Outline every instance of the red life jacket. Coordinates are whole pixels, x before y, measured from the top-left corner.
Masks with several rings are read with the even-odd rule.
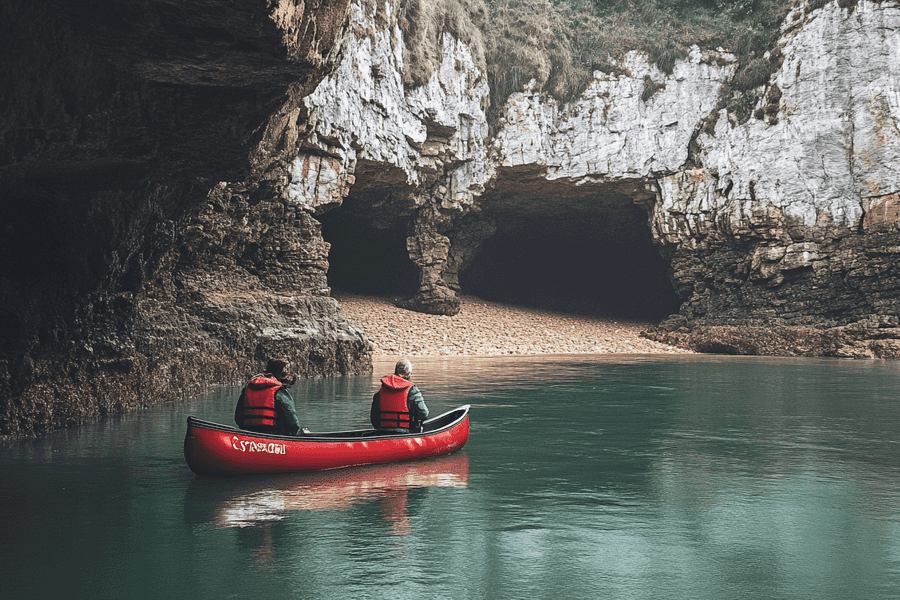
[[[413,383],[396,375],[388,375],[381,379],[382,386],[379,392],[379,428],[409,428],[411,419],[407,403],[408,390],[412,387]]]
[[[240,427],[270,427],[274,428],[276,419],[275,402],[275,393],[282,385],[276,378],[268,378],[262,375],[254,376],[242,393],[240,401],[242,406]]]

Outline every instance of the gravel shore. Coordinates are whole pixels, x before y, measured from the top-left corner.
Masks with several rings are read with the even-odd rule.
[[[356,295],[336,291],[333,296],[339,301],[350,323],[365,332],[374,347],[373,357],[466,355],[473,356],[591,353],[691,354],[691,351],[642,338],[639,334],[653,324],[645,322],[620,321],[566,314],[494,303],[470,296],[461,296],[461,312],[453,317],[424,314],[397,308],[390,298]]]

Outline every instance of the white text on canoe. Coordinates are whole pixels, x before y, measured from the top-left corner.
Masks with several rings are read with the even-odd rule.
[[[236,435],[232,439],[232,445],[233,449],[245,452],[260,452],[274,454],[286,454],[286,445],[273,443],[256,442],[245,440],[240,440]]]

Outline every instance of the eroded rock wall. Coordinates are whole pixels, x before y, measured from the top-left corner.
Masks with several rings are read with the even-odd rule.
[[[577,101],[561,106],[551,98],[528,92],[513,94],[504,107],[500,117],[498,131],[492,142],[492,157],[500,169],[530,168],[541,167],[547,180],[566,179],[581,185],[594,182],[650,181],[655,175],[679,171],[687,161],[689,144],[698,123],[716,107],[721,87],[733,75],[735,58],[723,52],[703,53],[695,46],[686,60],[677,61],[671,74],[662,73],[643,53],[631,52],[618,64],[615,72],[608,74],[596,70],[593,80]]]
[[[288,168],[297,151],[293,135],[302,116],[299,103],[337,63],[350,5],[339,0],[227,2],[205,1],[30,2],[13,0],[0,4],[0,206],[3,212],[0,260],[0,435],[20,435],[77,423],[96,415],[191,396],[214,384],[245,378],[272,352],[288,354],[300,374],[319,375],[368,370],[371,364],[367,339],[351,327],[328,292],[325,277],[327,250],[313,220],[294,214],[282,191],[290,181]]]

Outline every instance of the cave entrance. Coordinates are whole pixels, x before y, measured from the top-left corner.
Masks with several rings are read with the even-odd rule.
[[[564,192],[539,198],[519,193],[509,193],[502,197],[486,198],[481,215],[496,224],[496,233],[482,243],[480,250],[458,275],[462,294],[514,305],[596,316],[656,322],[678,311],[679,303],[668,274],[668,266],[652,242],[646,209],[634,202],[630,194],[596,191],[586,196],[582,195],[566,198]],[[410,299],[418,292],[419,272],[409,257],[406,246],[410,208],[388,193],[369,190],[350,194],[339,207],[319,216],[324,240],[330,243],[328,282],[335,292]]]
[[[333,290],[361,295],[411,297],[418,291],[418,270],[410,259],[406,246],[408,216],[400,217],[390,214],[389,210],[376,211],[370,198],[351,195],[344,200],[341,206],[317,217],[322,225],[322,235],[325,241],[330,243],[328,281]]]
[[[520,198],[508,213],[501,204],[492,215],[498,227],[497,233],[483,243],[480,253],[460,274],[460,285],[464,293],[488,300],[534,308],[613,318],[658,322],[678,310],[679,302],[668,274],[668,266],[652,242],[646,210],[623,194],[592,200],[583,198],[571,203],[546,200],[529,211]]]

